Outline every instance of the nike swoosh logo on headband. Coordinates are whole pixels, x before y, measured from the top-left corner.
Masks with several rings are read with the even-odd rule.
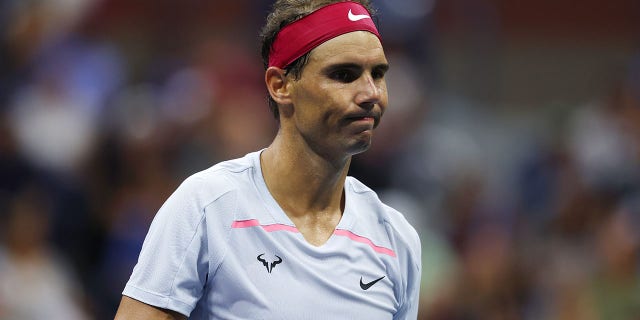
[[[351,8],[348,13],[348,19],[353,22],[368,18],[370,19],[370,16],[366,14],[364,14],[356,15],[352,13]]]

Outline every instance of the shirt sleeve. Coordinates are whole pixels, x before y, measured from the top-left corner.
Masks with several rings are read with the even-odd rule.
[[[395,314],[394,319],[400,320],[411,319],[417,319],[419,306],[420,282],[420,277],[418,276],[421,270],[414,270],[408,277],[409,281],[408,286],[407,295],[404,302],[399,311]]]
[[[206,221],[204,211],[205,204],[201,196],[202,184],[199,179],[189,178],[170,196],[155,216],[146,237],[137,263],[128,282],[122,294],[132,298],[157,307],[176,311],[188,317],[202,295],[209,271],[209,258]]]
[[[412,227],[410,232],[406,233],[412,236],[408,242],[406,265],[406,290],[404,294],[403,302],[398,312],[394,315],[393,319],[396,320],[417,319],[420,300],[420,290],[422,269],[421,250],[421,243],[417,233]]]

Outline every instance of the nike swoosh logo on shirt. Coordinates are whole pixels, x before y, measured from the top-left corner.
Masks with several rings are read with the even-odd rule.
[[[383,276],[379,278],[367,283],[364,283],[362,278],[361,276],[360,282],[360,286],[362,290],[367,290],[376,283],[386,277],[384,276]]]
[[[356,15],[352,13],[351,8],[348,13],[348,19],[353,22],[368,18],[370,19],[370,16],[366,14],[362,14]]]

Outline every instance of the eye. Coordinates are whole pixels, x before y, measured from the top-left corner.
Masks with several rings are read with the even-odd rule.
[[[344,83],[349,83],[354,81],[360,76],[359,72],[349,69],[339,69],[329,73],[329,78]]]
[[[383,79],[388,69],[388,67],[381,67],[377,68],[374,68],[371,73],[372,78],[375,79]]]

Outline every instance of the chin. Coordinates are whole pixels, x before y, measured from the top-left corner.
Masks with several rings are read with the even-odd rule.
[[[371,139],[368,139],[364,140],[359,140],[354,142],[349,148],[349,152],[351,155],[355,155],[367,151],[371,146]]]

